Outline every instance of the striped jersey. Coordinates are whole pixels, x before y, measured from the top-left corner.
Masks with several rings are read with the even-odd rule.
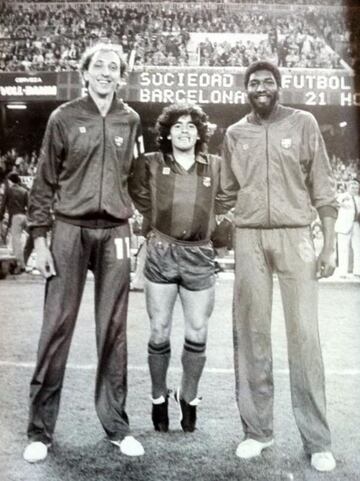
[[[228,209],[218,193],[220,176],[221,161],[220,157],[209,154],[201,154],[197,155],[194,163],[189,170],[185,170],[175,159],[172,155],[159,152],[147,153],[136,162],[130,184],[130,193],[133,199],[135,206],[144,217],[145,222],[162,233],[177,239],[185,241],[197,241],[209,239],[212,231],[215,226],[215,213],[225,213]]]

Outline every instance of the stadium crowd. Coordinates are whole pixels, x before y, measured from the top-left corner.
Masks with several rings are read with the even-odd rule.
[[[50,3],[33,8],[33,4],[0,4],[0,71],[60,71],[77,69],[80,52],[87,46],[101,40],[114,41],[121,44],[130,66],[163,65],[171,66],[178,65],[245,66],[257,59],[265,58],[275,61],[279,66],[309,68],[336,68],[340,67],[341,57],[332,49],[338,46],[349,58],[350,46],[346,43],[350,38],[349,27],[339,11],[328,13],[314,13],[314,6],[286,11],[282,9],[259,8],[258,4],[248,5],[239,9],[236,5],[216,4],[195,5],[191,4],[168,4],[154,3],[150,9],[148,4],[100,3],[80,3],[75,6],[70,3],[63,5]],[[247,34],[247,40],[214,42],[205,37],[215,33]],[[189,48],[192,33],[204,34],[197,50],[192,46],[196,53],[190,59]],[[358,26],[352,35],[358,35]]]
[[[0,172],[5,175],[7,175],[12,172],[16,172],[19,176],[31,176],[35,175],[38,159],[38,154],[35,149],[30,152],[25,152],[21,153],[14,147],[8,150],[0,155]]]
[[[339,54],[354,70],[359,71],[360,53],[360,29],[359,14],[349,9],[346,12],[345,16],[343,11],[341,12],[328,12],[324,11],[316,17],[319,27],[324,33],[324,38],[329,46],[337,51]]]
[[[226,41],[219,43],[212,43],[209,41],[202,42],[200,46],[200,64],[211,66],[241,66],[245,67],[254,61],[265,59],[269,60],[283,67],[292,68],[321,68],[332,69],[341,68],[341,58],[337,53],[329,49],[325,41],[317,35],[312,35],[309,33],[301,33],[301,27],[297,33],[288,34],[281,41],[277,39],[276,28],[268,33],[268,38],[256,42],[249,39],[245,44],[241,40],[234,43]]]

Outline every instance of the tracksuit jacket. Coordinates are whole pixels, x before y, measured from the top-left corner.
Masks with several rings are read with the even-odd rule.
[[[89,95],[67,103],[56,109],[50,117],[42,146],[37,174],[31,191],[29,210],[30,227],[33,231],[34,236],[43,235],[51,225],[51,210],[53,209],[56,218],[68,223],[96,227],[116,225],[129,218],[133,212],[127,186],[127,180],[132,159],[139,149],[138,141],[141,137],[139,115],[115,96],[106,118],[101,116],[96,105]]]
[[[235,226],[240,227],[269,228],[305,226],[311,223],[315,218],[314,206],[321,217],[326,216],[337,217],[337,203],[335,197],[334,182],[331,175],[331,169],[322,136],[318,125],[312,114],[308,112],[278,105],[272,114],[269,123],[260,124],[253,112],[228,128],[225,138],[223,152],[224,162],[221,186],[226,195],[232,198],[235,206]]]

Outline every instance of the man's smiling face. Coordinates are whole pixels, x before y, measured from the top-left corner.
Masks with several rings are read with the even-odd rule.
[[[250,75],[247,87],[247,95],[250,103],[254,111],[261,116],[264,117],[268,116],[279,99],[279,89],[280,89],[272,72],[268,70],[259,70],[254,72]]]
[[[174,149],[182,151],[189,151],[193,150],[198,139],[198,131],[196,126],[192,120],[191,115],[181,115],[177,120],[172,126],[168,137],[171,140],[173,148]]]
[[[115,52],[111,51],[99,50],[101,51],[96,52],[90,62],[88,70],[84,71],[84,78],[88,85],[89,92],[96,96],[105,97],[109,95],[113,95],[120,81],[121,75],[121,62],[119,57]]]

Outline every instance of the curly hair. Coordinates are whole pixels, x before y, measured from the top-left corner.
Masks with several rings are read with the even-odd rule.
[[[257,71],[261,70],[265,70],[270,71],[273,75],[276,81],[278,87],[281,87],[281,74],[279,68],[274,64],[270,62],[266,61],[258,61],[254,62],[248,66],[245,72],[244,81],[245,88],[247,88],[248,84],[251,74]]]
[[[206,147],[209,140],[208,116],[202,109],[200,106],[192,104],[179,103],[173,104],[164,108],[157,120],[155,128],[157,136],[156,140],[159,150],[165,153],[172,153],[172,144],[168,137],[171,128],[181,116],[190,115],[193,122],[197,129],[199,137],[195,146],[195,153],[197,154],[206,150]]]

